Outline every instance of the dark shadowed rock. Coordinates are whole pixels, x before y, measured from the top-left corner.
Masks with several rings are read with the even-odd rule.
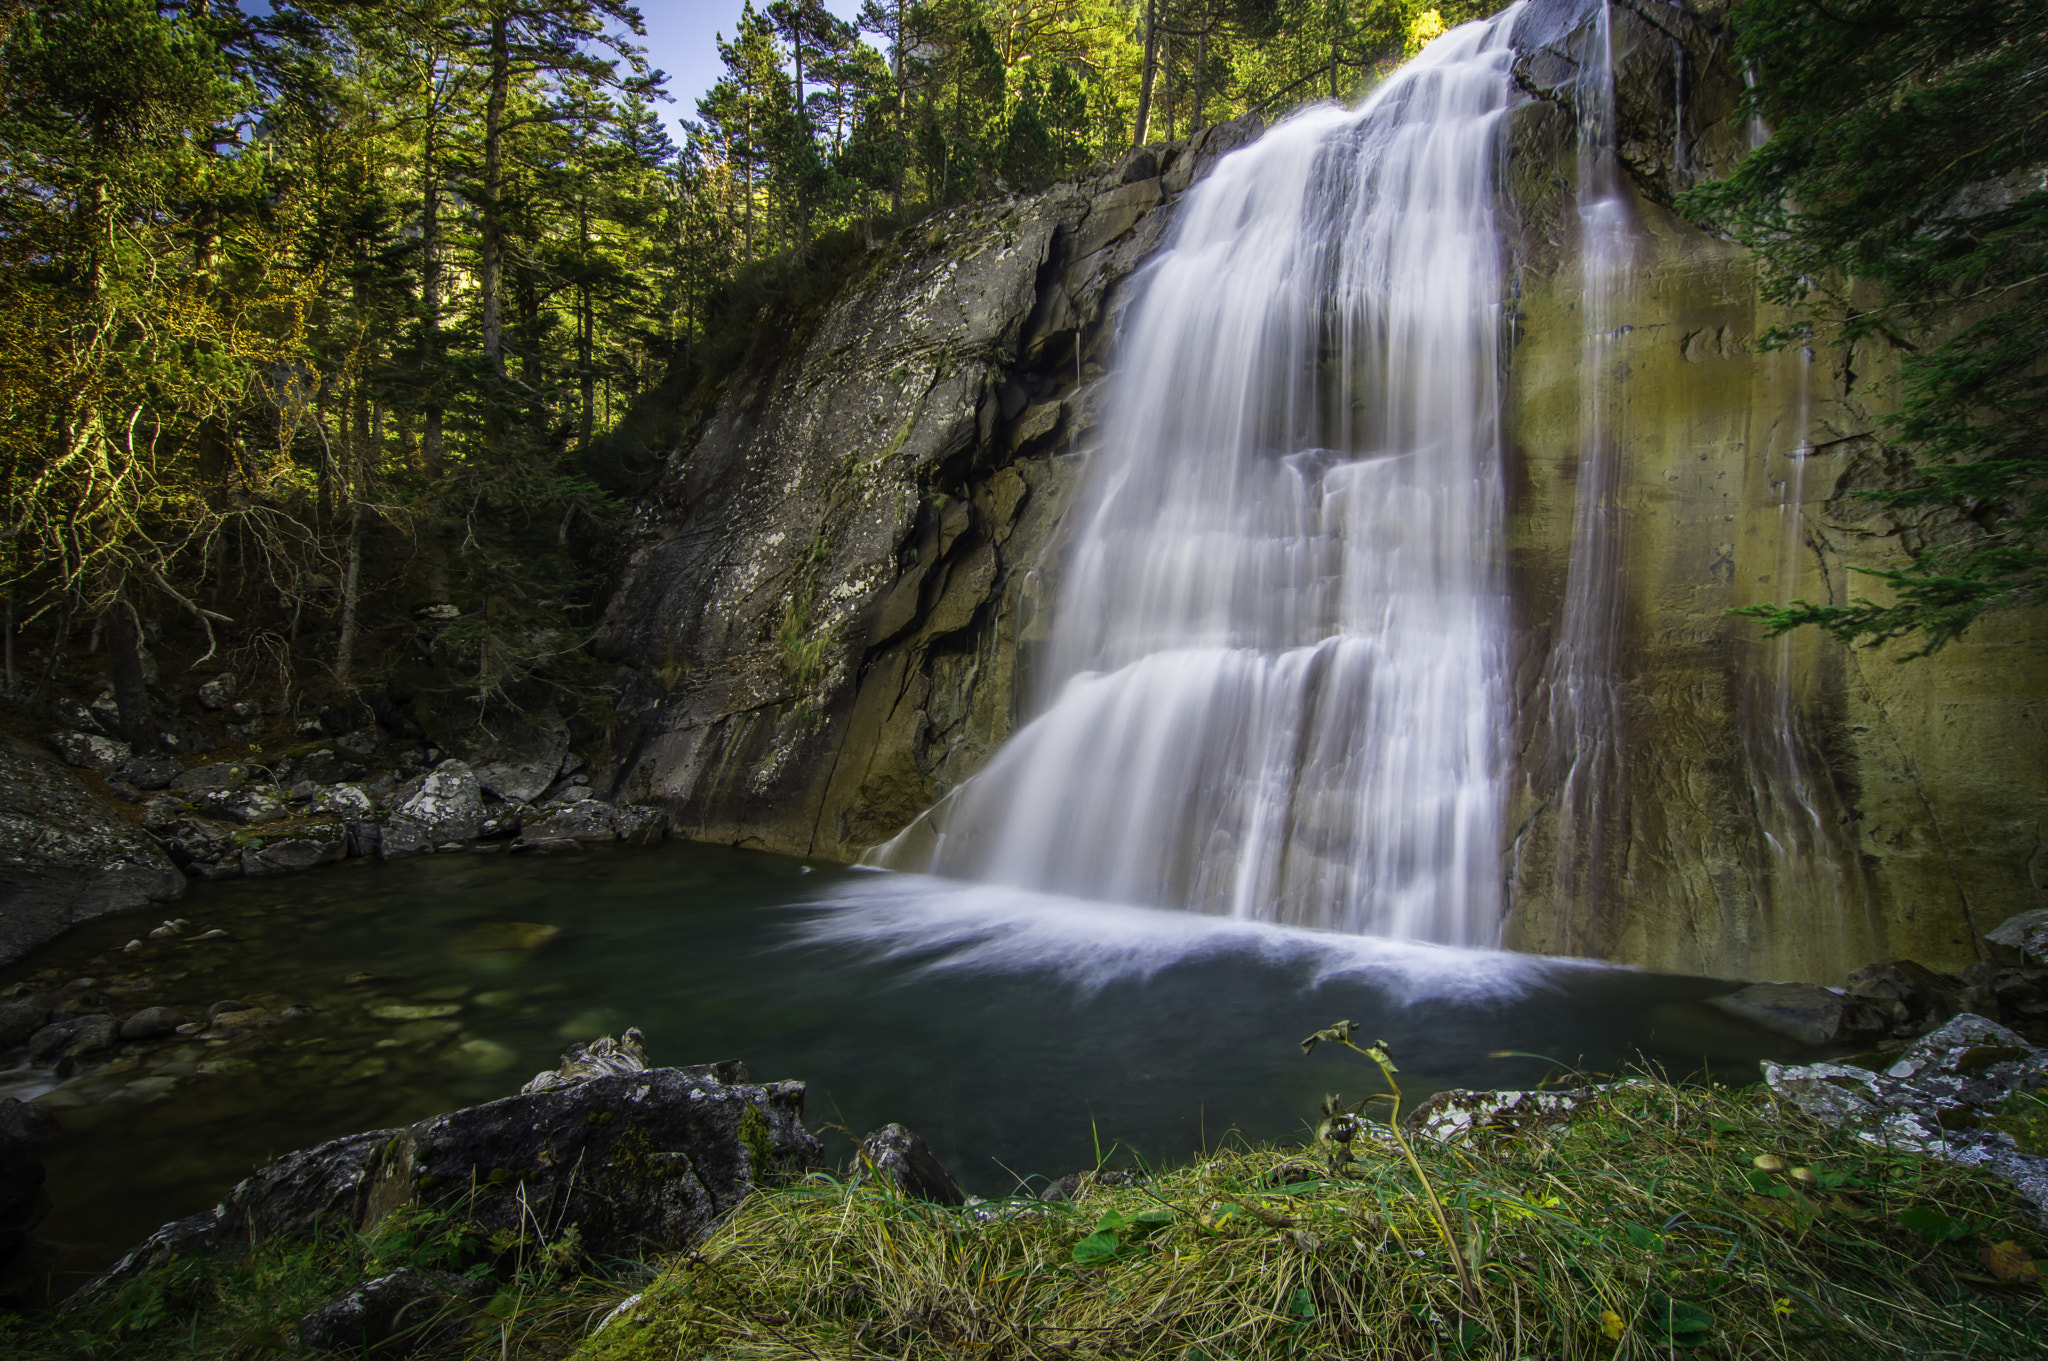
[[[37,1064],[51,1063],[60,1059],[80,1057],[113,1048],[119,1041],[120,1024],[111,1015],[91,1014],[71,1017],[45,1025],[30,1037],[27,1044],[29,1062]]]
[[[890,1123],[870,1133],[861,1141],[857,1154],[856,1183],[873,1182],[899,1196],[944,1205],[964,1205],[965,1194],[921,1138],[901,1124]]]
[[[185,1022],[182,1015],[168,1007],[157,1006],[140,1010],[122,1023],[119,1032],[120,1039],[127,1041],[144,1040],[174,1033],[177,1027]]]
[[[0,964],[12,962],[71,926],[102,915],[174,896],[184,888],[184,878],[148,834],[122,820],[58,763],[11,735],[0,734]]]
[[[455,1343],[471,1329],[475,1315],[473,1302],[492,1293],[492,1285],[445,1272],[406,1268],[353,1285],[307,1315],[298,1327],[300,1344],[318,1350],[389,1361]]]
[[[90,1292],[163,1264],[171,1255],[214,1252],[325,1225],[361,1231],[408,1202],[449,1206],[485,1229],[551,1237],[569,1223],[577,1226],[584,1249],[596,1255],[637,1255],[686,1247],[741,1201],[755,1183],[807,1171],[820,1163],[823,1149],[802,1126],[803,1083],[750,1084],[721,1082],[718,1066],[656,1069],[597,1077],[434,1117],[406,1129],[369,1132],[303,1150],[264,1167],[233,1189],[215,1209],[164,1226],[86,1289]]]
[[[346,827],[339,822],[323,823],[306,824],[293,828],[288,836],[245,847],[240,856],[244,874],[251,877],[298,871],[342,859],[347,853],[349,837]]]
[[[1759,983],[1711,1000],[1715,1006],[1764,1029],[1814,1047],[1832,1043],[1842,1030],[1846,1003],[1842,994],[1818,985],[1799,983]]]
[[[1846,998],[1845,1027],[1870,1037],[1889,1036],[1901,1038],[1922,1034],[1973,1006],[1985,1006],[1988,1000],[1972,996],[1973,990],[1959,978],[1936,972],[1907,959],[1867,966],[1850,975]]]
[[[0,1051],[11,1049],[24,1043],[48,1022],[49,1008],[27,1001],[0,1004]]]
[[[426,852],[432,844],[426,828],[412,818],[393,815],[381,826],[375,838],[375,853],[386,860]]]
[[[547,813],[537,821],[529,821],[522,829],[521,836],[523,841],[542,842],[562,840],[577,841],[611,841],[617,838],[617,821],[615,811],[611,806],[595,799],[583,799]]]
[[[14,1098],[0,1098],[0,1302],[15,1304],[34,1302],[40,1294],[53,1253],[30,1236],[51,1209],[39,1147],[51,1133],[47,1115]]]
[[[664,810],[646,805],[626,805],[615,810],[614,816],[618,839],[641,844],[650,844],[664,840],[669,836],[671,829],[670,817]]]
[[[184,769],[176,759],[161,754],[132,757],[121,766],[118,773],[122,779],[139,790],[152,791],[165,789]]]
[[[171,788],[182,790],[214,790],[239,788],[248,781],[248,768],[240,764],[212,764],[186,770],[172,780]]]

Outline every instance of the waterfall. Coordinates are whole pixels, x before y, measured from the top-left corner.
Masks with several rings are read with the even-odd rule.
[[[1502,802],[1508,713],[1499,378],[1504,282],[1495,208],[1517,7],[1443,35],[1356,108],[1313,107],[1226,159],[1183,200],[1171,245],[1148,267],[1121,340],[1105,425],[1054,620],[1045,706],[979,773],[874,857],[879,863],[1102,900],[1453,944],[1490,944],[1498,934]]]
[[[1546,780],[1559,809],[1557,897],[1561,902],[1597,898],[1616,794],[1621,789],[1622,711],[1617,685],[1617,645],[1622,623],[1623,518],[1618,500],[1629,327],[1620,322],[1632,264],[1632,232],[1617,155],[1611,12],[1602,0],[1576,34],[1578,46],[1573,98],[1577,111],[1575,193],[1579,238],[1581,342],[1579,441],[1571,551],[1564,597],[1545,680],[1552,763]]]

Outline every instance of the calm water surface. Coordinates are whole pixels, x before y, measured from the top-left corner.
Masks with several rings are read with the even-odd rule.
[[[1183,1156],[1238,1129],[1266,1138],[1302,1134],[1324,1092],[1374,1090],[1357,1057],[1324,1049],[1304,1059],[1296,1043],[1313,1030],[1347,1016],[1390,1044],[1414,1095],[1443,1087],[1530,1084],[1560,1063],[1611,1072],[1641,1061],[1749,1081],[1757,1058],[1798,1055],[1702,1003],[1729,984],[1479,952],[1402,945],[828,866],[728,848],[678,844],[542,857],[449,853],[387,864],[352,862],[290,878],[197,885],[170,909],[191,922],[184,938],[121,952],[165,915],[163,909],[90,923],[0,976],[0,986],[60,987],[86,978],[120,1016],[161,1003],[196,1019],[222,999],[309,1014],[212,1040],[197,1035],[131,1046],[65,1077],[23,1067],[0,1073],[0,1092],[37,1099],[61,1121],[47,1157],[56,1210],[45,1227],[73,1284],[165,1221],[203,1208],[265,1159],[328,1138],[510,1094],[571,1040],[639,1025],[659,1063],[744,1058],[758,1079],[807,1079],[810,1122],[842,1159],[853,1136],[893,1119],[919,1131],[970,1189],[988,1195],[1095,1164],[1098,1149],[1149,1158]],[[537,947],[534,936],[509,922],[559,928]]]

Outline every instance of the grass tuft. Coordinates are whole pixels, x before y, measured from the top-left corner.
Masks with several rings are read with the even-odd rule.
[[[1454,1147],[1418,1140],[1413,1164],[1391,1138],[1356,1138],[1349,1156],[1245,1145],[1227,1148],[1137,1187],[1096,1186],[1073,1204],[1014,1200],[949,1211],[822,1179],[754,1197],[696,1253],[672,1261],[636,1308],[577,1353],[593,1361],[720,1357],[722,1361],[877,1357],[1166,1358],[1183,1361],[1265,1358],[1739,1358],[2038,1357],[2046,1337],[2037,1232],[2005,1186],[1976,1171],[1862,1145],[1755,1090],[1733,1092],[1644,1080],[1599,1090],[1568,1124]],[[1439,1227],[1417,1167],[1441,1200],[1454,1250]],[[1781,1160],[1783,1172],[1759,1171],[1756,1158]]]

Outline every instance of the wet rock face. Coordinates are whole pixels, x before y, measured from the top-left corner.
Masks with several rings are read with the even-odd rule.
[[[1895,665],[1909,646],[1847,650],[1809,629],[1775,641],[1730,609],[1866,595],[1858,570],[1900,567],[1906,550],[1948,530],[1858,494],[1896,486],[1908,460],[1875,440],[1894,361],[1883,345],[1762,352],[1758,337],[1792,318],[1760,300],[1751,258],[1678,218],[1669,206],[1690,183],[1725,173],[1747,151],[1749,128],[1733,113],[1742,85],[1715,5],[1614,5],[1532,0],[1518,20],[1516,76],[1527,98],[1507,118],[1514,347],[1506,376],[1507,573],[1517,624],[1512,640],[1517,761],[1505,820],[1517,838],[1502,854],[1511,948],[1618,960],[1674,972],[1842,986],[1868,960],[1908,958],[1956,974],[1981,958],[1977,934],[2015,912],[2041,908],[2040,771],[2048,768],[2048,655],[2026,641],[2039,625],[2018,615],[1984,621],[1938,656]],[[1575,136],[1578,61],[1601,13],[1611,21],[1620,193],[1633,248],[1622,288],[1590,285],[1578,249]],[[1582,553],[1616,589],[1605,627],[1566,629],[1578,506],[1602,496],[1608,537]],[[1574,661],[1614,682],[1594,746],[1548,726],[1557,683]],[[1597,406],[1583,401],[1590,354],[1586,318],[1606,313],[1599,367],[1610,379]],[[1604,430],[1608,465],[1588,456]]]
[[[814,329],[772,362],[735,374],[709,421],[666,457],[600,630],[600,652],[632,667],[612,762],[591,781],[608,798],[665,806],[681,835],[847,858],[894,834],[986,759],[1014,725],[1060,560],[1064,516],[1097,424],[1102,366],[1131,274],[1163,238],[1177,194],[1254,129],[1226,123],[1189,142],[1144,151],[1105,175],[1011,201],[957,209],[919,225],[852,276]]]
[[[66,769],[18,739],[0,733],[0,962],[12,962],[71,926],[91,918],[175,896],[184,888],[185,879],[149,835],[116,817]]]

